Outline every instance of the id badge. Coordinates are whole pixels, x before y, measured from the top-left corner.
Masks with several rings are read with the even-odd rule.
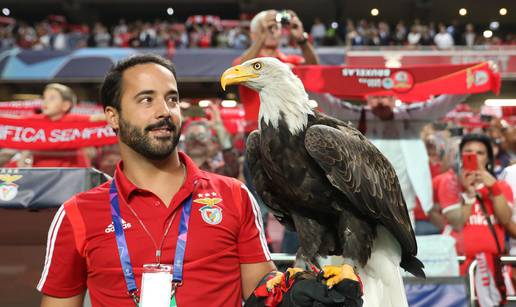
[[[140,307],[168,307],[171,305],[172,287],[172,265],[164,264],[145,264],[143,267],[142,282],[140,300]]]

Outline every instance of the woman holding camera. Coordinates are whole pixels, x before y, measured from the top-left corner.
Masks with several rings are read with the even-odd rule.
[[[466,260],[461,266],[461,273],[465,274],[471,262],[475,259],[477,260],[477,267],[475,279],[475,287],[482,306],[495,306],[505,300],[506,287],[503,274],[507,273],[503,268],[499,260],[505,249],[504,241],[506,228],[511,223],[512,207],[512,192],[509,186],[503,181],[497,181],[493,171],[494,165],[494,156],[490,139],[486,135],[470,134],[463,137],[459,147],[461,156],[461,161],[458,175],[452,172],[443,173],[438,186],[434,187],[436,201],[441,205],[443,213],[452,227],[457,232],[455,236],[457,240],[458,253],[462,253],[466,256]]]

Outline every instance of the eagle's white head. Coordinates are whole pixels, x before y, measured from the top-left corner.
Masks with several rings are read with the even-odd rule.
[[[263,119],[265,123],[278,129],[279,121],[282,117],[286,122],[290,132],[293,134],[297,134],[303,130],[307,124],[309,114],[314,114],[313,109],[313,102],[309,101],[308,96],[301,81],[291,70],[289,66],[274,58],[266,57],[249,60],[240,65],[232,67],[225,71],[221,77],[221,83],[223,90],[227,85],[236,84],[241,84],[258,92],[260,97],[260,102],[259,123]]]

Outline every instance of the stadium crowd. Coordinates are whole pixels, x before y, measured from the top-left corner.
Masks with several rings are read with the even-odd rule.
[[[0,48],[16,47],[38,50],[52,49],[57,50],[75,49],[85,47],[178,48],[227,48],[246,49],[251,43],[248,20],[226,22],[219,19],[197,21],[193,20],[182,23],[158,19],[151,21],[131,21],[119,20],[116,24],[110,25],[99,22],[92,24],[68,24],[64,18],[53,16],[33,24],[22,21],[0,24]],[[512,33],[504,33],[493,27],[493,36],[487,38],[482,35],[483,29],[470,23],[462,24],[455,21],[450,24],[432,22],[424,23],[417,19],[410,23],[401,20],[394,25],[383,21],[372,21],[363,19],[355,21],[348,19],[345,23],[329,22],[317,18],[305,28],[316,46],[403,46],[410,49],[419,46],[433,46],[439,49],[449,49],[455,46],[494,45],[516,45],[516,36]],[[294,44],[285,32],[280,46],[285,47]]]
[[[431,177],[427,185],[428,190],[432,189],[433,207],[424,209],[417,191],[412,191],[411,198],[404,194],[417,235],[449,234],[455,238],[457,254],[467,255],[461,271],[465,275],[466,264],[480,254],[499,256],[507,251],[516,254],[516,212],[514,205],[516,190],[516,126],[504,119],[491,116],[469,126],[467,122],[441,118],[443,114],[430,118],[427,113],[419,114],[429,121],[421,130],[409,127],[411,119],[421,124],[422,118],[396,118],[396,114],[403,112],[414,115],[414,108],[408,110],[395,104],[395,96],[385,97],[367,97],[367,108],[339,101],[340,109],[361,109],[354,118],[345,118],[344,112],[329,114],[344,120],[358,120],[357,128],[367,120],[370,136],[363,131],[371,141],[377,136],[380,150],[389,158],[389,150],[395,157],[402,148],[401,142],[408,138],[406,130],[417,133],[425,148]],[[410,49],[428,45],[443,50],[459,46],[516,44],[516,36],[509,34],[484,37],[474,25],[423,23],[416,19],[411,25],[401,21],[392,26],[385,22],[355,21],[349,20],[344,24],[326,23],[317,17],[311,26],[304,29],[311,34],[308,42],[303,33],[296,37],[285,27],[276,27],[271,31],[264,22],[264,31],[254,30],[248,21],[232,23],[189,21],[185,23],[173,23],[161,20],[128,22],[121,20],[113,26],[98,22],[93,25],[73,25],[60,18],[55,17],[34,24],[19,22],[0,25],[0,48],[18,47],[37,50],[63,50],[88,47],[157,48],[235,48],[244,51],[240,60],[266,54],[289,62],[286,56],[277,52],[279,47],[298,46],[304,54],[304,58],[292,59],[292,65],[305,64],[317,64],[317,57],[313,56],[314,63],[307,62],[312,46],[403,46]],[[181,105],[183,120],[182,132],[179,143],[180,150],[186,153],[200,169],[236,178],[250,185],[245,176],[245,139],[249,131],[242,127],[257,123],[244,122],[238,130],[230,133],[221,115],[222,106],[216,100],[202,106],[195,101],[182,101]],[[120,159],[120,150],[116,145],[97,147],[82,147],[75,150],[35,151],[0,148],[0,167],[94,167],[112,176]],[[73,122],[82,116],[70,113],[78,100],[72,90],[65,85],[52,83],[44,89],[41,110],[27,118],[39,120]],[[284,230],[261,205],[266,223],[268,244],[273,252],[295,253],[297,249],[296,240],[287,232],[288,242],[282,245]],[[466,171],[463,154],[474,153],[478,159],[476,169]],[[391,132],[402,126],[400,134],[375,135],[375,124]],[[468,97],[464,96],[448,105],[456,111],[468,105],[459,103]],[[498,279],[501,268],[490,258],[494,278]],[[89,114],[87,121],[105,121],[102,114]],[[426,166],[401,162],[402,174],[409,168]],[[277,45],[266,32],[280,32]],[[401,141],[394,146],[386,141]],[[385,153],[380,147],[383,142]],[[369,118],[364,111],[370,111]]]

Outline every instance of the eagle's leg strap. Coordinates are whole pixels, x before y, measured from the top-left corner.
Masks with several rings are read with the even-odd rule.
[[[272,277],[271,279],[267,280],[266,285],[267,289],[270,291],[275,287],[281,284],[284,278],[284,273],[278,272],[276,272],[276,276]],[[300,268],[288,268],[287,270],[288,276],[294,276],[296,273],[304,271]]]

